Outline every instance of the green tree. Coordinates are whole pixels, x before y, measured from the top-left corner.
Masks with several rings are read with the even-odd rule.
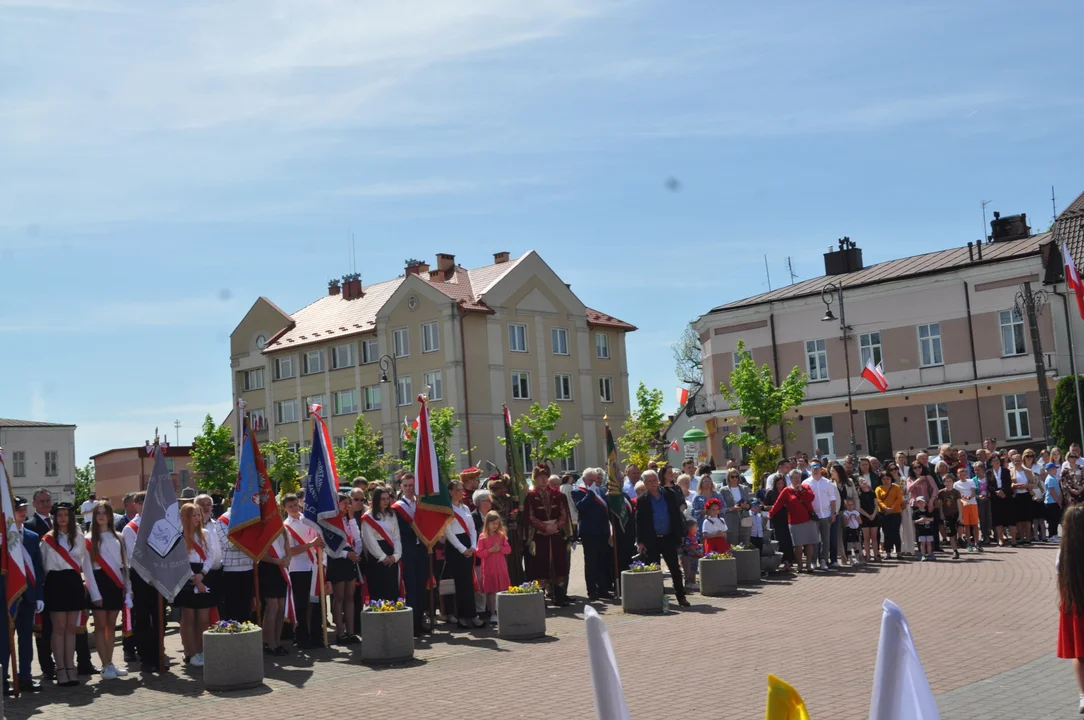
[[[395,461],[382,452],[382,434],[376,430],[359,414],[352,431],[348,430],[342,446],[335,449],[335,460],[341,483],[349,484],[355,478],[361,476],[371,481],[382,478],[386,468]]]
[[[671,346],[676,365],[676,373],[680,382],[693,388],[701,386],[703,382],[702,363],[702,352],[700,336],[690,323],[685,328],[680,339]]]
[[[738,342],[739,362],[730,375],[730,384],[720,384],[720,391],[732,410],[744,420],[740,432],[730,434],[726,440],[749,450],[754,479],[754,487],[758,486],[764,473],[774,470],[774,464],[780,456],[780,447],[773,442],[770,434],[772,429],[778,427],[784,432],[795,420],[786,414],[801,405],[809,377],[795,366],[781,384],[776,384],[771,368],[767,364],[757,367],[743,341]]]
[[[234,445],[230,428],[225,426],[218,427],[210,414],[206,414],[201,433],[194,439],[191,453],[193,470],[198,476],[197,481],[200,489],[207,492],[218,491],[225,493],[231,490],[236,482],[238,469],[237,460],[234,454]]]
[[[647,388],[641,381],[636,392],[637,406],[635,411],[623,425],[624,435],[617,440],[618,447],[629,461],[645,469],[650,461],[659,459],[663,454],[660,450],[659,436],[667,424],[667,416],[662,412],[663,395],[660,390]]]
[[[582,442],[578,434],[571,438],[564,432],[556,437],[551,437],[562,416],[561,406],[552,402],[544,408],[537,402],[531,405],[527,413],[516,419],[511,425],[513,440],[516,446],[528,445],[530,449],[530,458],[536,463],[565,459],[571,456],[575,447]],[[497,439],[504,445],[507,439],[502,436]]]
[[[446,478],[453,478],[457,476],[457,459],[455,454],[450,448],[450,440],[456,427],[460,425],[461,421],[455,417],[455,409],[447,406],[436,410],[430,410],[429,421],[439,468],[442,475]],[[403,467],[413,470],[416,453],[416,443],[417,435],[415,431],[411,431],[410,437],[402,441],[402,449],[405,456],[401,463]]]
[[[297,450],[293,449],[290,442],[286,437],[278,440],[266,442],[261,445],[260,450],[265,457],[265,466],[274,489],[280,495],[297,492],[300,487],[300,479],[303,474],[300,470],[303,455],[307,455],[310,449],[304,448]]]
[[[75,492],[75,505],[77,508],[84,502],[89,499],[89,496],[94,492],[95,472],[95,468],[92,462],[88,460],[85,466],[75,468],[75,478],[74,482]]]
[[[1074,376],[1070,375],[1062,378],[1058,382],[1052,404],[1051,425],[1051,432],[1057,445],[1063,452],[1067,452],[1069,445],[1074,442],[1080,443],[1081,440],[1075,381]]]

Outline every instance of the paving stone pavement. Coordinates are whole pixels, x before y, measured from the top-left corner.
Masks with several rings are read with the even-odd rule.
[[[694,607],[658,616],[626,616],[615,603],[596,603],[609,628],[632,716],[637,719],[709,715],[725,720],[763,718],[767,673],[773,672],[799,688],[814,719],[860,720],[867,717],[883,598],[897,601],[909,618],[920,654],[946,720],[1068,717],[1075,714],[1077,692],[1070,663],[1053,658],[1057,624],[1053,547],[993,549],[955,562],[899,563],[799,577],[779,576],[726,599],[691,596]],[[77,689],[54,688],[5,703],[6,716],[18,720],[44,716],[49,720],[166,719],[198,711],[241,720],[327,713],[339,717],[359,717],[384,708],[412,718],[526,718],[574,720],[594,718],[581,606],[548,612],[548,637],[521,644],[498,639],[494,631],[450,632],[440,625],[436,634],[417,644],[414,664],[383,668],[361,666],[354,658],[354,648],[337,648],[306,656],[266,659],[266,687],[244,692],[212,693],[203,690],[201,675],[179,667],[180,639],[172,632],[166,643],[174,663],[170,674],[103,682],[97,677]],[[574,557],[572,593],[583,591],[579,553]]]

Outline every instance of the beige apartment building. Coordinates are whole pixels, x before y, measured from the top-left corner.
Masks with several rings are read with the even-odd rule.
[[[1036,318],[1043,380],[1052,400],[1057,379],[1071,371],[1066,329],[1066,307],[1075,314],[1075,299],[1065,297],[1060,254],[1050,233],[1031,234],[1025,216],[995,217],[989,241],[865,266],[860,249],[849,242],[825,254],[826,275],[715,307],[695,323],[703,346],[705,385],[691,404],[710,437],[714,457],[735,457],[738,449],[725,447],[723,438],[741,424],[718,391],[720,382],[728,382],[739,341],[744,341],[757,365],[769,364],[778,380],[796,366],[806,371],[810,379],[804,403],[794,417],[795,440],[783,442],[788,455],[800,450],[840,457],[850,451],[851,421],[859,454],[886,458],[898,449],[913,454],[946,443],[974,450],[990,435],[1003,446],[1045,444],[1033,334],[1028,315],[1016,311],[1024,286],[1049,293]],[[882,363],[890,388],[883,394],[860,378],[868,357]],[[840,297],[828,284],[841,287],[847,325],[846,344],[840,321]],[[831,299],[832,320],[826,321],[826,299]],[[847,376],[854,404],[848,407]],[[1076,327],[1078,345],[1084,336]]]
[[[42,487],[50,491],[55,501],[71,501],[74,497],[74,481],[75,459],[74,439],[75,425],[13,419],[0,419],[0,446],[3,450],[4,461],[14,493],[30,499],[34,491]]]
[[[399,448],[403,420],[411,421],[418,415],[417,395],[428,391],[433,409],[452,406],[461,422],[451,442],[464,467],[491,461],[504,469],[503,406],[506,402],[514,419],[526,412],[533,402],[562,404],[563,415],[558,431],[579,435],[584,442],[563,466],[571,470],[604,458],[604,415],[619,426],[630,413],[625,335],[636,327],[585,305],[534,250],[516,258],[496,252],[492,263],[470,270],[456,263],[454,255],[438,254],[435,266],[409,260],[402,277],[367,285],[350,276],[330,284],[326,295],[291,315],[261,296],[230,335],[234,401],[243,399],[260,441],[285,437],[294,443],[310,444],[312,431],[304,410],[311,403],[321,404],[334,442],[339,443],[360,414],[382,433],[386,451],[395,454]]]

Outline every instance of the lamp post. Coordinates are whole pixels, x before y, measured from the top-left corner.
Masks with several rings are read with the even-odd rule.
[[[381,369],[381,384],[389,383],[388,372],[389,368],[392,373],[392,380],[394,387],[390,395],[390,397],[395,406],[396,418],[396,457],[400,462],[402,459],[402,435],[400,409],[398,394],[399,384],[398,386],[397,364],[394,355],[384,354],[379,358],[379,365]]]
[[[857,468],[857,450],[854,423],[854,415],[848,343],[850,327],[846,323],[843,290],[842,284],[830,282],[822,289],[821,298],[826,307],[826,311],[822,321],[827,322],[837,319],[832,311],[831,306],[837,296],[838,297],[840,312],[839,322],[842,335],[846,375],[847,403],[849,421],[851,457]]]
[[[1025,282],[1015,296],[1013,310],[1018,316],[1027,318],[1030,331],[1042,420],[1044,436],[1048,445],[1052,443],[1051,420],[1052,413],[1038,322],[1038,316],[1047,302],[1047,293],[1043,290],[1032,291],[1030,282]]]

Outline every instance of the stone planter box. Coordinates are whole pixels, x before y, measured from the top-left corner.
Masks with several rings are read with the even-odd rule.
[[[204,666],[203,670],[205,687],[214,690],[238,690],[256,687],[263,684],[264,676],[264,665],[262,632],[258,629],[250,631],[232,634],[203,632],[204,654]]]
[[[496,603],[498,622],[498,637],[517,641],[544,637],[546,630],[546,607],[544,593],[518,593],[498,592],[496,598]]]
[[[410,661],[414,657],[413,612],[410,607],[399,610],[384,612],[361,612],[361,659],[363,663],[374,664],[386,664]]]
[[[780,567],[782,560],[782,553],[777,552],[772,555],[761,555],[761,567],[762,571],[771,573],[776,571]]]
[[[662,571],[649,572],[635,572],[625,571],[621,572],[622,608],[625,613],[636,614],[661,614],[664,591]]]
[[[743,550],[736,550],[732,548],[731,551],[735,558],[737,566],[737,579],[739,584],[754,584],[759,582],[761,569],[760,553],[757,549]]]
[[[700,591],[703,596],[718,596],[736,593],[738,581],[737,570],[737,561],[733,559],[717,559],[713,560],[699,559],[700,577]]]
[[[778,550],[778,541],[768,541],[763,543],[761,550],[761,554],[764,556],[771,556],[775,554]]]

